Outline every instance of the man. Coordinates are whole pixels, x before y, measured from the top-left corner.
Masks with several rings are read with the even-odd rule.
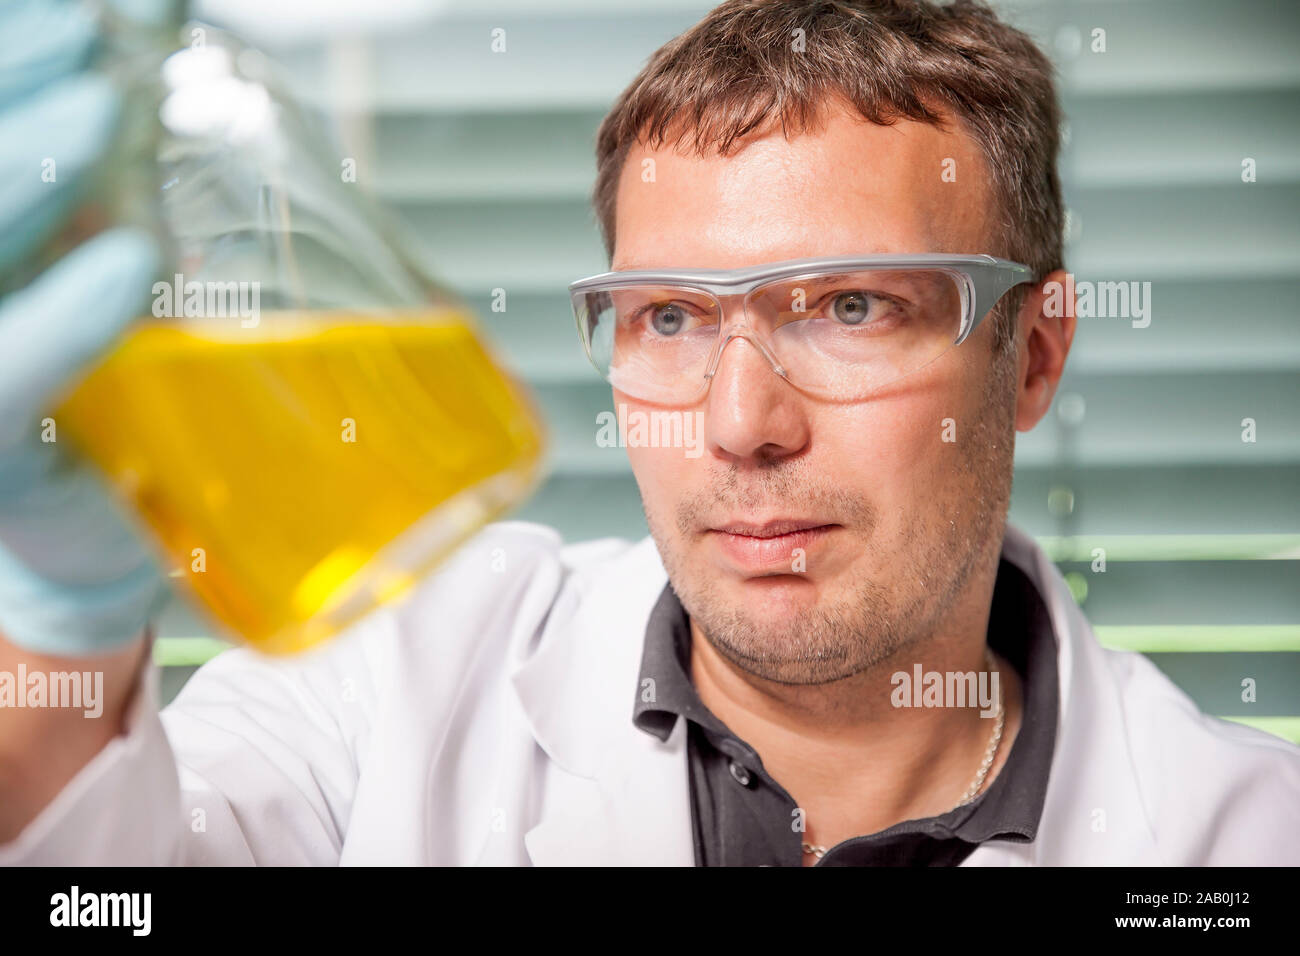
[[[1048,63],[1028,39],[976,4],[728,2],[658,52],[615,105],[599,131],[596,203],[614,271],[573,286],[585,346],[628,418],[676,411],[701,423],[705,452],[628,442],[652,537],[565,546],[551,529],[512,521],[488,527],[401,605],[377,613],[326,649],[286,662],[230,650],[202,669],[159,719],[149,680],[134,680],[148,652],[139,639],[103,658],[111,729],[97,732],[50,711],[7,733],[0,862],[841,864],[1300,863],[1300,751],[1276,738],[1205,716],[1142,656],[1101,650],[1049,559],[1006,521],[1015,437],[1047,414],[1075,329],[1043,305],[1062,272],[1062,206],[1055,167],[1059,116]],[[56,666],[7,644],[0,665]]]

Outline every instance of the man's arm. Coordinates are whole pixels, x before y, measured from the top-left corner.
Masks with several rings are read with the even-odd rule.
[[[0,636],[0,674],[12,682],[13,693],[26,700],[27,688],[18,684],[19,673],[44,675],[63,672],[103,674],[102,699],[97,705],[102,708],[98,717],[88,719],[83,708],[41,706],[37,707],[17,706],[18,696],[0,710],[0,812],[0,846],[14,839],[79,771],[115,737],[123,733],[127,705],[135,691],[151,641],[144,636],[108,654],[74,658],[43,654],[21,648]]]
[[[318,652],[291,659],[271,659],[244,648],[225,651],[200,669],[161,715],[156,707],[156,675],[145,638],[106,658],[43,658],[5,643],[3,670],[95,670],[104,672],[104,712],[90,719],[78,708],[0,709],[0,807],[4,807],[4,832],[0,839],[0,865],[337,864],[358,779],[358,742],[366,739],[375,698],[366,642],[373,637],[383,642],[394,632],[391,617],[381,612]]]

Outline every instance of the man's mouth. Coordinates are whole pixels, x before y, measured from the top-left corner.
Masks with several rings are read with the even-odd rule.
[[[747,571],[767,571],[771,573],[800,573],[807,570],[808,549],[815,547],[840,526],[815,520],[778,518],[760,522],[744,521],[729,522],[708,530],[707,537],[715,542],[725,557],[732,563]]]
[[[765,539],[769,539],[829,525],[819,521],[804,521],[792,519],[773,519],[762,523],[733,522],[718,526],[712,530],[732,535]]]

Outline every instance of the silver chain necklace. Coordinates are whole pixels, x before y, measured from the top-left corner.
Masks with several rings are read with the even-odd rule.
[[[999,748],[1004,728],[1004,715],[1002,688],[999,680],[996,718],[992,736],[979,768],[975,777],[958,802],[952,809],[957,809],[973,801],[983,786]],[[826,847],[803,842],[802,849],[804,854],[812,854],[819,860],[828,852]],[[989,672],[996,671],[995,662],[991,649],[986,647],[985,660]]]

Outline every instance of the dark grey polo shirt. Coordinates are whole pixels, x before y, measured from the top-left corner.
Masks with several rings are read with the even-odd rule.
[[[830,848],[818,866],[945,866],[958,864],[986,840],[1033,842],[1041,816],[1054,747],[1058,705],[1057,647],[1048,612],[1036,588],[1023,572],[1003,559],[996,580],[987,635],[988,644],[1015,667],[1024,685],[1022,722],[1005,765],[979,798],[967,805],[927,819],[905,821],[876,833],[849,839]],[[668,584],[650,615],[633,718],[637,727],[666,741],[680,716],[686,718],[691,808],[697,866],[801,866],[803,833],[793,830],[795,802],[766,772],[758,754],[717,719],[701,702],[689,677],[690,641],[689,617]],[[643,701],[641,691],[649,677],[654,680],[655,701]]]

